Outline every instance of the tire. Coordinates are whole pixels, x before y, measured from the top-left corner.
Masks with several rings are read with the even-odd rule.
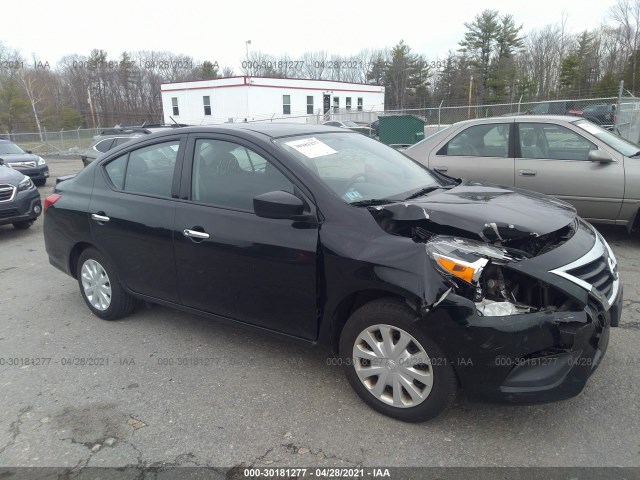
[[[25,230],[31,227],[34,222],[34,220],[27,220],[29,221],[25,221],[17,222],[13,223],[14,228],[20,230]]]
[[[454,402],[458,389],[458,381],[452,365],[438,345],[429,338],[414,325],[415,313],[404,303],[391,297],[374,301],[363,306],[353,313],[343,329],[340,340],[340,355],[348,381],[362,400],[374,409],[386,415],[407,422],[422,422],[436,417],[448,409]],[[390,353],[384,341],[385,335],[390,343],[391,351],[395,345],[398,349]],[[372,341],[378,345],[372,348]],[[372,372],[381,372],[373,376]],[[364,357],[373,358],[368,361]]]
[[[125,317],[134,310],[137,300],[127,293],[121,285],[114,268],[107,258],[94,248],[87,248],[81,254],[78,260],[76,273],[81,294],[85,302],[93,314],[105,320],[115,320]]]
[[[45,185],[47,181],[46,177],[45,179],[34,180],[33,184],[34,183],[36,187],[40,187]]]

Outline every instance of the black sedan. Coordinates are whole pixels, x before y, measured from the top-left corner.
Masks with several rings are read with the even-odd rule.
[[[321,344],[337,351],[350,383],[365,402],[380,412],[407,421],[422,421],[436,416],[451,405],[460,387],[471,398],[504,402],[531,402],[563,399],[579,394],[606,352],[610,327],[619,321],[622,288],[618,278],[616,259],[604,239],[565,202],[527,191],[455,179],[431,171],[389,147],[346,129],[286,124],[249,124],[212,127],[192,127],[146,136],[110,151],[72,178],[60,182],[45,203],[45,243],[51,264],[77,279],[83,300],[94,314],[109,321],[132,313],[139,299],[279,334],[309,345]]]
[[[49,170],[48,166],[43,158],[34,154],[30,151],[25,151],[14,143],[7,140],[0,140],[0,157],[6,165],[17,170],[30,177],[36,186],[41,186],[45,184],[49,175]]]
[[[12,224],[17,229],[23,230],[29,228],[41,213],[42,210],[40,197],[37,189],[31,179],[18,171],[8,167],[0,159],[0,225]]]

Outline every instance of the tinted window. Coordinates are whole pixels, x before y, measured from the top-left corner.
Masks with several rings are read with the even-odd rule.
[[[597,149],[597,146],[572,130],[556,124],[548,124],[522,123],[518,125],[519,131],[521,156],[525,158],[544,158],[560,160],[588,160],[588,155],[591,150]]]
[[[224,141],[205,139],[196,140],[192,179],[192,200],[228,208],[253,211],[253,197],[268,192],[282,190],[293,194],[293,186],[282,173],[262,156],[251,150],[237,144]]]
[[[130,138],[117,138],[116,140],[115,138],[113,145],[112,144],[111,148],[114,148],[130,141],[132,139]]]
[[[179,147],[179,140],[154,145],[135,150],[108,163],[105,169],[113,184],[118,188],[129,192],[142,193],[170,197],[176,160]]]
[[[119,189],[123,189],[124,183],[124,176],[126,168],[127,163],[128,153],[108,163],[105,167],[106,172],[114,186]]]
[[[114,139],[110,138],[111,139],[106,139],[99,142],[93,147],[99,152],[103,153],[107,152],[111,147],[114,141]]]
[[[467,128],[452,139],[445,146],[438,154],[452,156],[504,157],[508,157],[510,133],[510,124],[489,124],[487,125],[479,125]]]

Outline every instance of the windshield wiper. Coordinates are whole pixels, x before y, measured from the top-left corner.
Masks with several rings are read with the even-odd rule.
[[[350,205],[358,207],[367,206],[372,206],[392,203],[396,200],[388,199],[366,199],[368,200],[363,200],[350,203]]]
[[[432,186],[423,188],[417,191],[405,198],[405,200],[409,200],[417,198],[425,195],[433,191],[440,189],[447,188],[447,186],[444,186],[439,185],[435,186]],[[452,186],[448,186],[449,189]]]

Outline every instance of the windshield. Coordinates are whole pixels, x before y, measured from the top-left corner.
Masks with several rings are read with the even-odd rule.
[[[582,120],[574,123],[576,125],[594,136],[618,152],[626,156],[631,156],[637,154],[640,150],[640,146],[622,138],[621,137],[590,122],[585,120]]]
[[[435,177],[424,167],[404,155],[381,143],[358,134],[332,132],[307,136],[289,137],[275,141],[278,146],[291,154],[347,203],[355,203],[370,200],[402,200],[422,189],[441,186]]]
[[[2,142],[4,143],[0,143],[0,155],[3,154],[22,154],[26,153],[17,145],[12,143],[6,143]]]

